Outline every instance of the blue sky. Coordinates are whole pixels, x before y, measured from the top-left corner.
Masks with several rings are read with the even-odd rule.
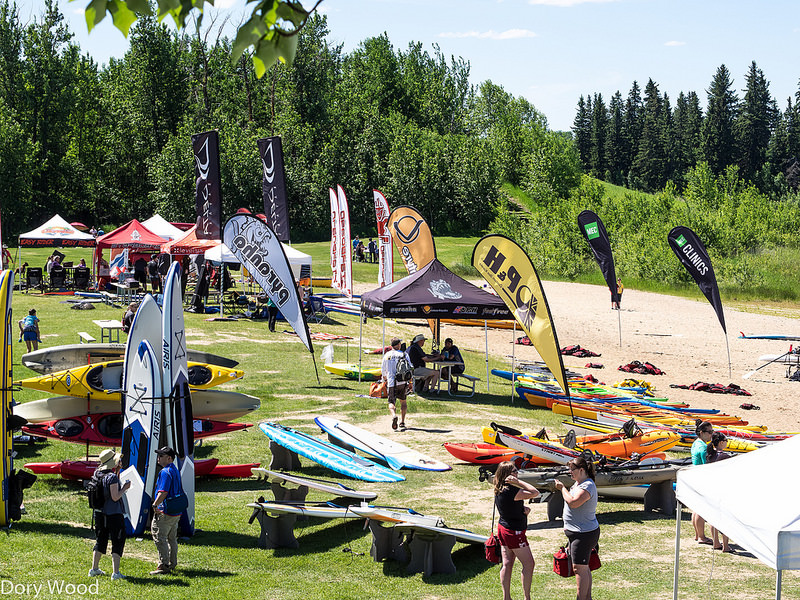
[[[602,93],[606,103],[617,89],[625,96],[636,79],[642,88],[651,77],[674,104],[679,91],[696,91],[704,104],[711,78],[722,63],[728,67],[740,96],[745,85],[744,75],[753,59],[764,73],[782,111],[798,89],[800,66],[796,59],[800,45],[800,2],[794,0],[333,0],[324,0],[319,9],[327,15],[332,41],[344,44],[345,52],[353,49],[365,38],[386,32],[396,49],[405,49],[411,41],[421,41],[428,50],[437,43],[445,55],[461,56],[470,62],[473,84],[489,79],[516,96],[524,96],[547,116],[551,129],[570,129],[581,94]],[[111,56],[122,57],[128,45],[124,37],[111,25],[109,16],[92,34],[87,34],[82,11],[89,0],[58,0],[82,49],[102,64]],[[233,16],[232,23],[244,14],[245,0],[216,0],[217,10]],[[42,0],[17,0],[23,20],[41,11]]]

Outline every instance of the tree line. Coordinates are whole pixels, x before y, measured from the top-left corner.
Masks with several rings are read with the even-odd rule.
[[[691,168],[702,162],[707,163],[714,175],[720,175],[730,166],[737,166],[741,177],[753,183],[763,192],[779,197],[800,187],[800,88],[793,99],[788,98],[785,110],[781,111],[769,88],[769,81],[753,61],[745,75],[745,87],[739,97],[730,73],[724,64],[718,68],[708,88],[705,112],[701,107],[697,92],[680,92],[673,108],[668,95],[660,92],[656,83],[649,78],[643,92],[635,80],[625,99],[618,90],[607,104],[600,93],[579,98],[573,126],[574,137],[582,166],[587,173],[611,183],[645,191],[659,191],[670,181],[683,190]]]
[[[205,22],[193,32],[171,30],[151,17],[139,18],[131,29],[127,53],[101,67],[80,50],[53,0],[46,0],[42,13],[27,25],[20,22],[18,8],[9,0],[0,3],[0,175],[8,192],[2,204],[3,229],[7,238],[40,224],[54,213],[106,229],[157,212],[172,221],[194,221],[194,162],[191,150],[191,134],[214,129],[220,130],[223,218],[243,207],[262,213],[261,169],[256,140],[273,134],[283,137],[292,239],[300,241],[329,239],[329,188],[341,183],[349,197],[353,232],[364,235],[376,229],[371,189],[382,189],[392,206],[412,204],[426,217],[436,233],[478,233],[486,229],[494,215],[501,183],[507,180],[539,195],[560,196],[579,181],[580,169],[572,140],[549,130],[545,117],[524,99],[514,97],[488,80],[475,87],[469,83],[469,63],[461,58],[444,56],[437,46],[427,51],[419,42],[396,50],[386,34],[363,40],[351,53],[330,42],[326,16],[313,14],[297,37],[297,51],[291,66],[277,63],[259,79],[248,54],[231,61],[232,41],[218,33],[222,24]]]

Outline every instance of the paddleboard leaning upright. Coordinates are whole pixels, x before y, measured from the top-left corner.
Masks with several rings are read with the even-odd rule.
[[[177,467],[181,475],[181,482],[189,503],[180,520],[180,530],[185,535],[193,535],[195,523],[195,473],[193,455],[194,438],[191,393],[189,388],[185,328],[181,287],[181,269],[179,262],[174,262],[170,268],[165,280],[163,309],[161,366],[163,379],[165,426],[164,442],[177,452]]]
[[[125,512],[126,530],[129,535],[141,535],[147,525],[152,500],[157,468],[157,456],[154,452],[158,447],[162,424],[162,375],[158,358],[149,341],[145,340],[140,342],[135,354],[127,353],[125,372],[126,390],[122,447],[123,460],[120,480],[123,485],[127,481],[131,481],[131,487],[123,497]]]
[[[0,450],[2,454],[0,458],[0,526],[4,527],[10,525],[10,479],[13,468],[12,449],[12,430],[10,422],[12,411],[12,364],[13,360],[12,341],[12,306],[13,272],[7,269],[0,274],[0,310],[3,316],[2,353],[2,382],[0,394]]]

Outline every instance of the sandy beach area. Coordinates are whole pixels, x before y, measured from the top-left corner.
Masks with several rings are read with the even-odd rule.
[[[544,281],[543,286],[554,321],[560,347],[577,344],[602,356],[595,358],[562,357],[566,368],[593,374],[600,381],[611,384],[629,377],[647,380],[653,384],[657,395],[682,400],[698,408],[715,408],[777,431],[800,431],[800,409],[797,402],[800,382],[787,379],[785,366],[776,362],[766,366],[747,379],[742,376],[764,365],[758,358],[765,354],[783,354],[793,342],[741,339],[739,333],[800,335],[799,310],[752,304],[736,307],[724,306],[728,342],[712,307],[705,299],[695,300],[628,289],[624,292],[620,311],[611,310],[609,290],[604,286]],[[483,352],[485,341],[483,328],[442,325],[442,337],[452,337],[461,348]],[[689,385],[699,381],[726,385],[734,383],[751,393],[750,397],[671,388],[670,384]],[[489,353],[510,360],[514,334],[511,330],[489,329]],[[665,375],[640,375],[621,372],[618,367],[634,361],[649,362],[664,371]],[[514,345],[514,352],[518,360],[540,360],[533,347]],[[468,364],[468,372],[482,377],[479,386],[485,386],[485,366],[481,360],[480,364]],[[753,403],[760,410],[744,410],[738,407],[744,403]],[[602,369],[585,369],[587,362],[604,364]],[[357,294],[372,288],[365,286]],[[728,357],[728,346],[730,351],[730,376]]]

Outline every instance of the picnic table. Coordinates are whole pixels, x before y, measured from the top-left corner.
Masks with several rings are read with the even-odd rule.
[[[104,343],[106,339],[110,343],[120,343],[120,333],[123,329],[123,325],[119,320],[108,319],[104,320],[93,320],[93,323],[99,327],[101,331],[101,343]]]

